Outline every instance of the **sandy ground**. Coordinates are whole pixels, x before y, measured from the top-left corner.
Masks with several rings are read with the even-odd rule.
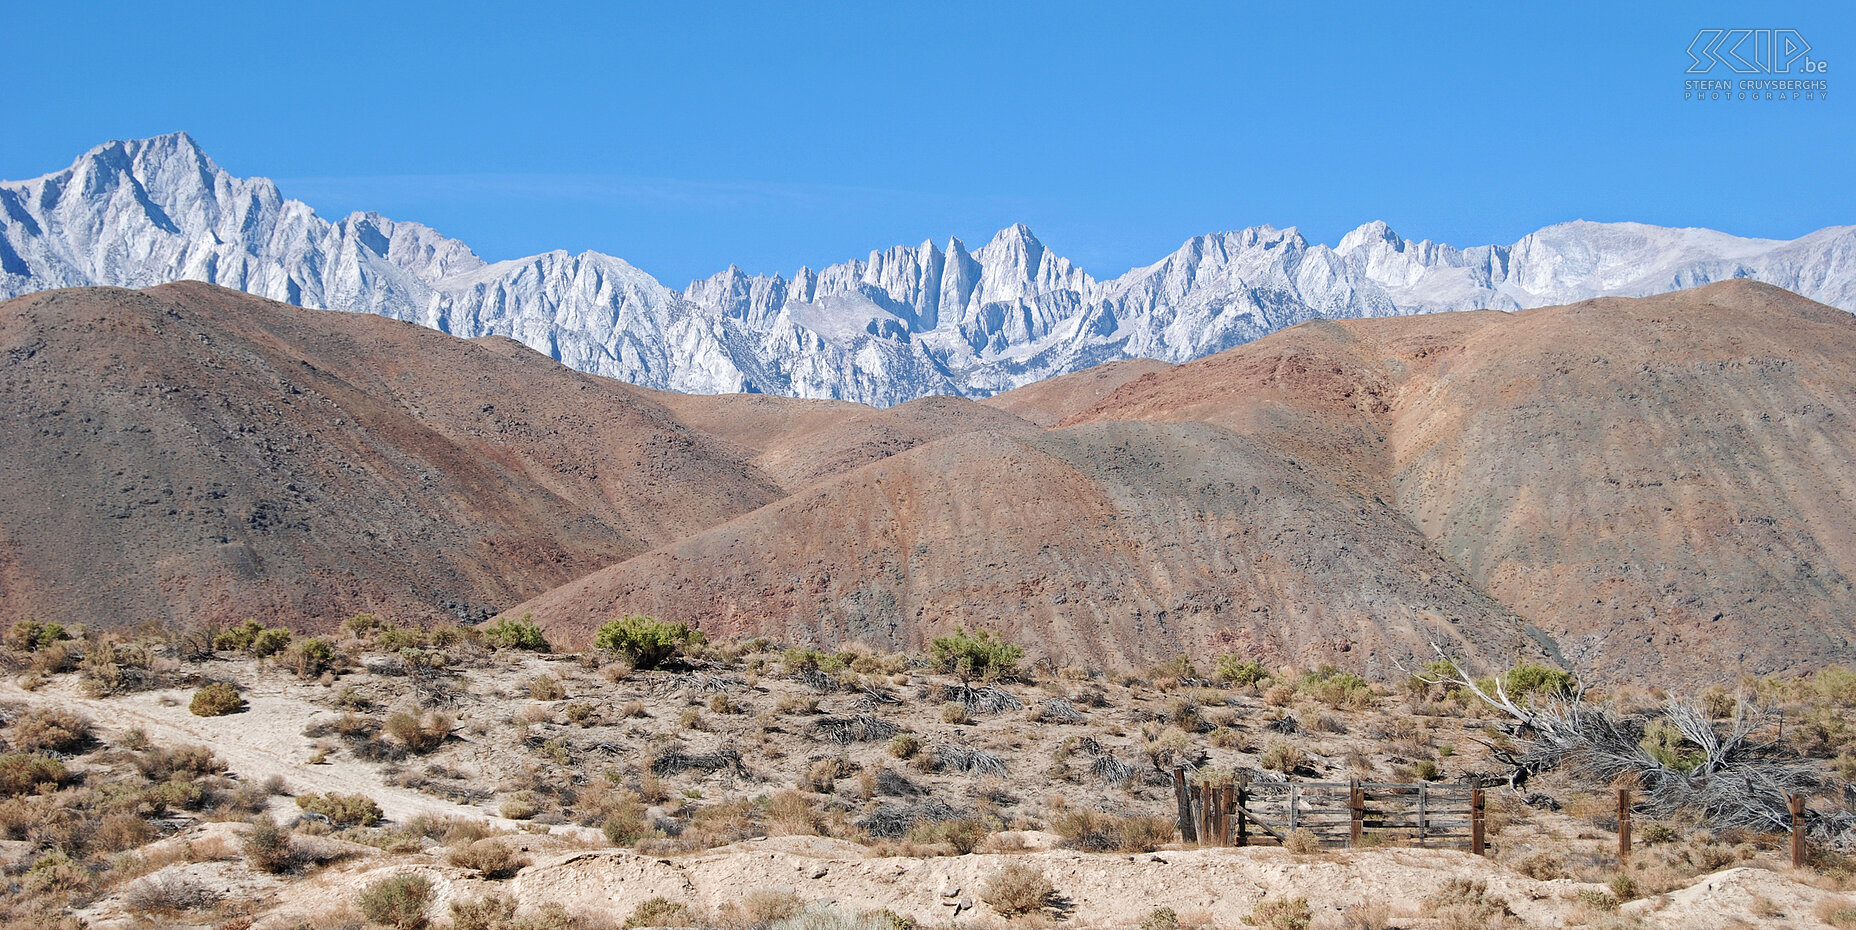
[[[1265,898],[1307,897],[1316,915],[1332,921],[1353,906],[1384,904],[1398,926],[1427,926],[1432,922],[1418,918],[1424,898],[1455,877],[1482,879],[1530,926],[1563,926],[1581,910],[1572,898],[1578,890],[1599,887],[1568,881],[1535,882],[1468,853],[1435,850],[1367,850],[1298,857],[1277,849],[1180,850],[1138,855],[1094,854],[1066,851],[928,858],[866,858],[861,847],[835,840],[789,837],[742,843],[696,856],[665,860],[621,850],[583,852],[542,859],[507,883],[490,883],[423,857],[370,859],[338,867],[279,892],[278,905],[257,928],[283,928],[324,917],[370,882],[395,872],[414,871],[429,877],[438,893],[432,913],[444,914],[450,902],[500,891],[529,904],[554,901],[574,911],[622,920],[643,901],[659,896],[710,912],[759,890],[793,893],[806,902],[832,902],[849,911],[886,908],[923,922],[994,923],[999,917],[981,899],[988,878],[1012,858],[1038,866],[1054,881],[1064,926],[1133,927],[1156,908],[1170,907],[1183,917],[1234,928]],[[1702,878],[1690,888],[1626,906],[1645,926],[1709,930],[1737,927],[1822,927],[1812,911],[1828,893],[1779,873],[1742,867]]]
[[[221,717],[196,717],[187,710],[191,692],[172,688],[100,699],[84,698],[77,690],[75,676],[65,676],[34,691],[25,691],[11,681],[0,681],[0,701],[15,701],[30,705],[49,705],[79,711],[91,717],[102,739],[110,742],[129,729],[140,727],[155,746],[208,745],[238,779],[258,783],[275,774],[284,778],[291,793],[361,793],[375,799],[389,819],[400,821],[419,814],[450,815],[489,820],[506,829],[518,829],[521,824],[503,819],[485,809],[463,805],[414,790],[385,785],[374,766],[338,756],[323,764],[308,764],[315,752],[314,741],[302,735],[304,728],[317,719],[337,717],[336,713],[288,693],[278,679],[253,681],[243,688],[248,704],[243,712]]]

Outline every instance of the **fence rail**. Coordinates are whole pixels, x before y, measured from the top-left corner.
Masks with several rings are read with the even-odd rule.
[[[1376,837],[1395,838],[1407,844],[1467,849],[1478,855],[1485,853],[1483,789],[1473,785],[1342,782],[1252,782],[1242,777],[1229,782],[1189,784],[1183,769],[1175,768],[1173,775],[1181,837],[1188,842],[1222,846],[1281,845],[1296,830],[1306,830],[1325,846],[1359,846]]]

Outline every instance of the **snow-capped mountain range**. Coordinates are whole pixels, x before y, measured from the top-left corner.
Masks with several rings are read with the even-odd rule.
[[[1202,357],[1311,318],[1372,317],[1479,308],[1522,309],[1609,295],[1637,297],[1741,276],[1765,281],[1846,310],[1856,310],[1856,226],[1829,227],[1792,241],[1741,238],[1710,230],[1577,221],[1543,228],[1510,245],[1466,248],[1402,238],[1381,221],[1360,226],[1333,248],[1269,226],[1197,236],[1160,261],[1104,282],[1049,251],[1022,224],[1005,229],[975,250],[958,241],[896,248],[789,278],[746,274],[734,267],[678,292],[616,256],[558,251],[493,264],[429,227],[362,212],[331,223],[263,178],[238,179],[217,166],[185,132],[96,147],[64,170],[32,180],[0,182],[0,298],[55,287],[98,285],[143,287],[179,279],[203,280],[308,307],[375,313],[466,337],[507,335],[579,369],[653,387],[689,392],[760,392],[891,404],[936,393],[982,396],[1111,360],[1141,356],[1177,362]]]

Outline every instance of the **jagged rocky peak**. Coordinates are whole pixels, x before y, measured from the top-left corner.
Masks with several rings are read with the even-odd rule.
[[[1346,255],[1358,249],[1382,245],[1397,250],[1404,248],[1404,241],[1384,220],[1376,220],[1361,225],[1345,235],[1335,249],[1338,254]]]
[[[380,314],[465,336],[506,335],[577,368],[658,388],[715,392],[743,389],[891,404],[939,392],[984,395],[1111,360],[1139,356],[1186,362],[1307,319],[1543,306],[1608,295],[1646,295],[1740,276],[1761,280],[1845,309],[1856,309],[1856,227],[1830,227],[1792,241],[1741,238],[1710,230],[1580,221],[1542,228],[1511,245],[1454,246],[1402,237],[1378,220],[1351,231],[1334,247],[1310,243],[1296,227],[1259,226],[1193,237],[1168,256],[1106,282],[1096,280],[1015,223],[971,251],[958,239],[871,251],[866,259],[798,271],[790,280],[733,268],[675,291],[619,258],[557,252],[487,264],[465,245],[423,225],[363,212],[330,223],[262,178],[239,178],[221,169],[186,132],[99,145],[64,169],[32,180],[0,182],[0,298],[53,287],[99,284],[140,287],[181,279],[206,281],[301,305]]]

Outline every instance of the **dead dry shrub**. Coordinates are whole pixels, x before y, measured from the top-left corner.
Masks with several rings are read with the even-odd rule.
[[[648,927],[689,927],[698,925],[697,918],[687,905],[658,896],[646,900],[638,905],[624,923],[626,930]]]
[[[1320,840],[1316,834],[1305,828],[1298,828],[1287,835],[1282,844],[1283,848],[1292,854],[1299,855],[1310,855],[1319,853],[1321,849]]]
[[[128,813],[115,813],[106,815],[97,822],[91,837],[91,847],[106,852],[118,852],[138,847],[152,841],[157,835],[155,830],[144,818]]]
[[[1390,910],[1387,905],[1380,903],[1352,906],[1339,913],[1329,926],[1334,930],[1387,930],[1392,926]]]
[[[385,722],[386,732],[415,754],[426,754],[436,749],[449,737],[455,721],[447,714],[435,711],[429,711],[418,716],[403,712],[397,712],[388,716]]]
[[[806,794],[796,790],[785,790],[776,793],[767,799],[765,813],[769,835],[812,835],[820,832],[821,826],[819,811]]]
[[[537,676],[529,682],[528,692],[531,699],[539,701],[557,701],[565,698],[565,687],[559,678],[551,674],[543,674]]]
[[[58,708],[41,707],[29,710],[19,716],[10,726],[10,740],[15,750],[29,753],[44,752],[69,753],[86,746],[92,740],[92,726],[90,720],[82,715]]]
[[[1254,906],[1250,914],[1242,919],[1245,924],[1263,930],[1309,930],[1312,922],[1312,914],[1307,898],[1297,898],[1264,899]]]
[[[1568,877],[1565,861],[1560,854],[1548,850],[1539,850],[1509,864],[1511,868],[1523,875],[1541,881],[1549,881]]]
[[[125,896],[124,902],[135,911],[144,914],[172,918],[189,911],[204,910],[216,906],[221,900],[221,893],[200,883],[176,876],[154,876],[137,882]]]
[[[512,844],[498,838],[485,838],[455,846],[447,855],[447,862],[452,866],[478,871],[485,879],[498,880],[512,877],[532,861]]]
[[[183,745],[171,748],[152,748],[140,754],[134,761],[135,768],[149,780],[159,782],[172,780],[177,776],[190,779],[202,776],[221,774],[226,767],[208,747],[196,745]]]
[[[836,779],[849,775],[849,766],[844,760],[837,758],[828,758],[817,761],[809,768],[799,784],[802,789],[822,794],[828,794],[833,791]]]
[[[1260,757],[1259,762],[1263,768],[1287,774],[1306,764],[1307,760],[1306,754],[1298,747],[1293,744],[1285,742],[1275,742]]]
[[[765,927],[775,922],[789,919],[799,915],[806,905],[793,891],[760,889],[748,893],[738,902],[731,902],[723,908],[725,922],[737,922],[745,927]],[[733,917],[734,921],[726,921],[727,917]]]
[[[274,874],[285,873],[295,868],[299,860],[292,833],[266,815],[252,819],[250,826],[240,838],[240,847],[250,866],[259,871]]]
[[[1066,847],[1094,851],[1150,852],[1173,840],[1177,832],[1172,822],[1161,818],[1139,816],[1125,817],[1084,809],[1067,809],[1056,815],[1051,824],[1051,830],[1059,835]]]
[[[527,820],[541,813],[543,806],[535,794],[529,791],[518,791],[508,796],[499,806],[499,815],[506,819],[515,820]]]
[[[508,930],[515,919],[517,904],[513,898],[497,894],[491,894],[469,901],[459,899],[453,900],[449,907],[452,930]]]
[[[934,822],[918,823],[908,831],[907,838],[914,843],[951,846],[960,856],[971,853],[983,843],[991,831],[985,823],[973,817],[963,817]]]
[[[342,827],[356,826],[369,827],[377,825],[384,817],[383,811],[373,799],[361,794],[341,794],[332,792],[327,794],[305,793],[296,798],[297,805],[304,811],[324,817],[332,824]]]
[[[357,906],[370,921],[400,930],[419,930],[427,925],[426,912],[435,894],[431,881],[420,875],[403,873],[374,881],[362,890],[356,900]]]
[[[1038,912],[1049,902],[1055,891],[1053,884],[1041,869],[1024,862],[1011,861],[990,876],[981,891],[981,898],[999,914],[1006,917],[1014,917]]]

